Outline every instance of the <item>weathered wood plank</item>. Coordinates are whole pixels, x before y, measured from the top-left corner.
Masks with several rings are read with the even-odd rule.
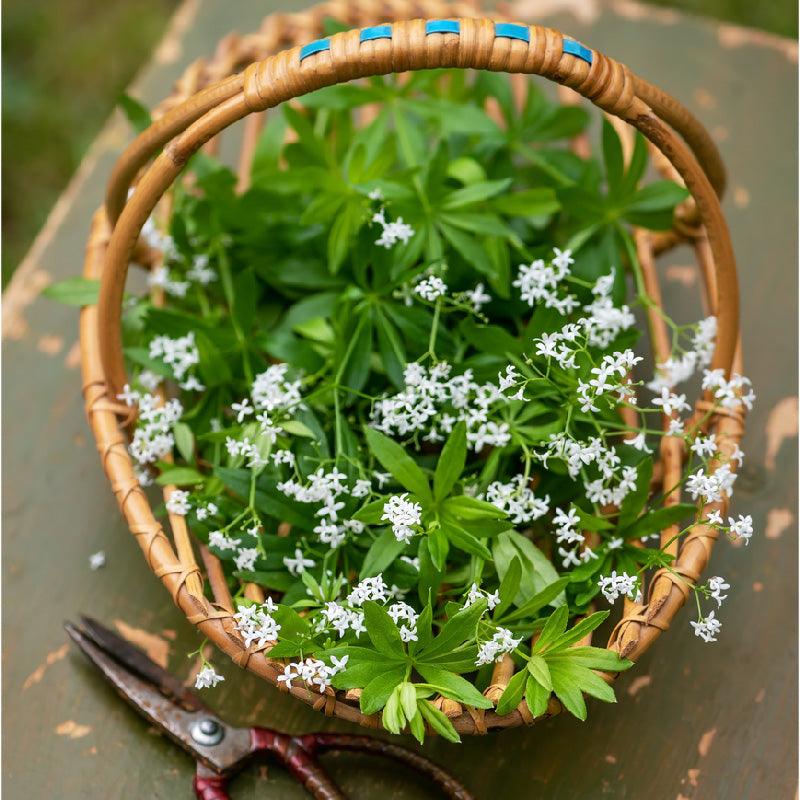
[[[712,567],[735,586],[722,616],[725,628],[718,645],[704,646],[690,634],[687,613],[621,685],[617,707],[595,705],[586,724],[564,717],[531,728],[466,742],[460,749],[435,741],[430,754],[453,769],[480,797],[617,798],[793,798],[796,785],[796,684],[797,378],[794,333],[797,316],[796,229],[796,50],[787,42],[623,3],[523,1],[512,12],[521,19],[544,21],[616,57],[686,101],[714,131],[730,169],[732,190],[726,204],[741,269],[746,367],[760,394],[744,445],[749,457],[736,489],[735,509],[755,515],[758,533],[747,550],[720,543]],[[119,119],[105,129],[4,298],[3,621],[5,628],[3,778],[9,797],[190,798],[191,763],[124,706],[79,657],[65,649],[61,621],[84,610],[138,629],[143,642],[186,675],[192,666],[182,655],[200,643],[146,567],[119,516],[99,467],[82,413],[76,355],[77,317],[74,311],[35,298],[43,283],[78,273],[91,213],[101,199],[104,180],[127,134]],[[153,104],[183,69],[230,29],[252,30],[273,4],[248,0],[222,4],[189,0],[178,14],[175,27],[137,83],[136,94]],[[305,731],[327,725],[345,730],[226,663],[226,682],[209,696],[230,719]],[[433,795],[398,771],[336,758],[331,769],[359,797],[424,797]],[[687,253],[675,253],[665,271],[666,303],[691,319],[700,312],[690,297],[693,274]],[[253,768],[234,784],[239,796],[304,797],[281,770]],[[103,547],[109,555],[106,569],[90,573],[87,555]],[[280,4],[285,11],[301,7],[298,0]]]

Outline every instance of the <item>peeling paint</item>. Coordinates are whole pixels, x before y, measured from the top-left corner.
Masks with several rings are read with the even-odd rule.
[[[693,787],[698,787],[698,778],[700,774],[700,770],[696,768],[691,768],[687,770],[687,777],[689,784]]]
[[[70,369],[75,369],[79,367],[81,362],[81,351],[79,342],[75,342],[71,347],[67,353],[64,362],[66,367]]]
[[[774,406],[769,415],[765,428],[767,440],[767,446],[765,458],[765,466],[770,470],[775,470],[777,454],[784,440],[796,437],[798,433],[798,396],[790,396],[782,399]]]
[[[707,89],[699,87],[693,92],[693,98],[699,107],[705,110],[714,110],[717,106],[717,100]]]
[[[698,743],[698,752],[701,757],[705,757],[708,753],[715,737],[717,732],[717,728],[713,728],[702,735]]]
[[[37,344],[37,349],[41,352],[47,355],[54,356],[58,354],[62,349],[64,345],[63,337],[56,335],[48,335],[50,334],[41,336]]]
[[[798,44],[793,40],[753,29],[733,25],[723,24],[718,27],[718,40],[721,46],[727,48],[733,48],[748,45],[767,47],[782,53],[791,63],[798,63]]]
[[[114,624],[123,636],[146,652],[151,659],[164,668],[168,666],[170,648],[168,642],[162,637],[139,628],[134,627],[119,619],[114,619]]]
[[[765,533],[766,538],[772,540],[777,539],[790,527],[793,517],[792,511],[788,508],[775,508],[768,511]]]
[[[30,268],[23,273],[19,267],[17,274],[3,294],[2,307],[2,338],[17,341],[23,339],[30,329],[24,314],[25,309],[38,297],[42,290],[52,282],[51,276],[46,271],[35,268]]]
[[[599,18],[601,10],[597,0],[517,0],[508,4],[509,14],[522,20],[527,19],[538,20],[559,14],[570,14],[580,22],[586,24],[592,24]]]
[[[737,208],[743,209],[749,206],[750,202],[750,194],[748,190],[741,186],[737,186],[733,190],[732,196],[734,204]]]
[[[47,654],[44,662],[37,667],[23,682],[22,689],[26,690],[41,681],[49,667],[64,659],[69,649],[69,644],[65,644]]]
[[[755,704],[756,703],[761,703],[763,700],[765,696],[766,692],[765,688],[760,688],[754,699]]]
[[[640,2],[632,2],[629,0],[615,0],[611,5],[612,10],[618,15],[625,18],[633,20],[649,20],[668,25],[676,24],[679,19],[679,14],[673,9],[656,7],[645,5]]]
[[[762,591],[764,587],[762,582],[760,581],[755,581],[752,586],[753,590],[753,591],[757,593]]]
[[[605,761],[610,764],[615,765],[617,762],[617,757],[612,754],[607,754],[604,758]]]
[[[668,280],[680,283],[685,286],[689,287],[694,286],[697,282],[697,268],[693,265],[668,265],[665,270],[665,275]]]
[[[634,696],[643,689],[650,685],[652,681],[652,677],[649,675],[643,675],[637,677],[631,681],[631,683],[627,690],[627,691],[630,696]]]
[[[183,51],[182,38],[194,21],[200,8],[200,0],[185,0],[174,14],[169,28],[154,52],[154,62],[161,64],[171,64],[179,59]]]
[[[713,128],[711,132],[714,139],[718,142],[722,142],[727,141],[730,135],[728,130],[725,126],[719,125]]]
[[[67,720],[57,725],[54,730],[57,735],[65,736],[71,739],[76,739],[85,737],[92,731],[92,727],[88,725],[83,725],[71,720]]]

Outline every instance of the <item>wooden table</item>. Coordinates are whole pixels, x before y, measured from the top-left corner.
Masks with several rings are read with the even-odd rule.
[[[618,706],[595,704],[585,725],[565,716],[528,729],[467,741],[460,748],[433,741],[430,754],[456,772],[480,798],[707,798],[785,800],[796,797],[797,418],[796,47],[788,41],[624,3],[521,1],[512,12],[516,17],[553,25],[624,62],[684,100],[714,132],[730,170],[731,188],[725,203],[741,270],[746,370],[760,393],[744,444],[748,457],[736,490],[735,509],[754,514],[757,532],[747,550],[721,542],[713,556],[712,573],[726,576],[734,587],[721,615],[725,628],[718,644],[704,645],[691,634],[688,611],[620,685]],[[122,521],[101,471],[83,414],[78,370],[77,313],[36,296],[45,283],[79,273],[90,218],[114,159],[129,134],[116,116],[101,133],[4,297],[3,600],[3,779],[8,798],[190,798],[191,762],[125,706],[66,644],[61,622],[85,610],[112,622],[175,670],[187,675],[192,665],[184,654],[198,647],[198,638],[149,571]],[[187,1],[133,91],[149,104],[158,101],[185,66],[231,29],[251,30],[275,4],[263,0]],[[211,698],[230,720],[306,731],[322,725],[344,729],[218,658],[227,678]],[[388,768],[334,758],[332,770],[356,797],[430,797],[426,787]],[[300,798],[305,795],[279,768],[252,767],[235,782],[236,797]],[[696,279],[687,252],[676,252],[664,273],[668,308]],[[88,556],[102,547],[109,557],[105,569],[89,571]],[[284,11],[301,7],[301,2],[284,2]]]

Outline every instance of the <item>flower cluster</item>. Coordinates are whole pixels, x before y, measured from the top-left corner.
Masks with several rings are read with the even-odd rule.
[[[485,495],[481,497],[507,514],[513,524],[520,525],[532,522],[548,513],[550,500],[549,496],[536,497],[530,486],[530,480],[521,474],[517,474],[509,482],[494,481],[488,486]]]
[[[146,466],[166,457],[171,453],[174,445],[173,427],[183,414],[183,408],[180,402],[174,398],[164,402],[160,397],[147,393],[132,393],[129,387],[125,387],[130,405],[134,398],[138,403],[138,422],[128,449],[130,454],[140,466]]]
[[[499,626],[491,639],[480,644],[477,657],[475,662],[477,667],[501,660],[503,655],[514,651],[520,645],[522,638],[514,638],[511,631]]]
[[[281,627],[272,616],[277,609],[272,598],[267,598],[266,602],[261,605],[238,606],[234,618],[236,629],[242,636],[246,647],[251,647],[254,643],[257,648],[263,648],[268,644],[277,641]]]
[[[414,230],[409,224],[404,222],[402,217],[398,217],[396,221],[387,221],[384,208],[382,208],[373,214],[372,218],[372,222],[380,225],[382,229],[381,235],[375,242],[376,245],[389,249],[399,242],[406,244],[414,234]]]
[[[184,336],[175,338],[162,335],[154,337],[150,342],[149,351],[150,358],[160,360],[170,367],[176,380],[183,382],[192,368],[200,363],[200,355],[196,342],[194,332],[190,332]],[[200,385],[194,385],[196,380],[191,382],[191,388],[201,392],[204,387]]]
[[[310,688],[316,687],[321,694],[330,686],[333,677],[346,668],[349,656],[345,655],[340,658],[330,656],[331,665],[327,665],[322,659],[307,658],[301,662],[291,662],[284,667],[283,674],[277,676],[278,682],[283,683],[288,687],[292,687],[293,681],[300,680]]]
[[[380,399],[374,404],[372,417],[374,427],[388,435],[403,437],[422,432],[424,440],[431,442],[443,441],[458,421],[466,421],[468,442],[474,451],[478,452],[487,446],[504,447],[511,439],[509,424],[489,418],[492,413],[511,400],[493,383],[479,383],[474,380],[472,370],[467,370],[459,375],[452,375],[452,365],[441,361],[428,369],[417,363],[409,363],[404,370],[405,389],[400,393]]]
[[[415,532],[412,527],[421,525],[421,504],[407,500],[408,493],[393,496],[384,504],[382,520],[387,520],[391,525],[394,536],[399,541],[409,543]]]

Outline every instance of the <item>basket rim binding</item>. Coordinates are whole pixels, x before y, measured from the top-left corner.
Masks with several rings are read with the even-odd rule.
[[[233,122],[321,86],[374,74],[442,66],[464,67],[542,75],[576,90],[608,113],[638,128],[665,157],[664,169],[683,179],[695,198],[700,227],[695,244],[707,288],[709,309],[719,317],[719,333],[712,367],[741,371],[738,341],[738,301],[734,260],[729,235],[717,198],[724,185],[724,172],[716,148],[702,126],[676,101],[609,58],[547,28],[468,17],[402,20],[403,8],[380,7],[381,16],[392,23],[356,29],[307,43],[320,30],[324,16],[343,9],[335,2],[316,7],[311,22],[299,15],[273,15],[268,38],[274,50],[282,44],[280,32],[296,46],[255,62],[243,72],[220,79],[171,109],[134,141],[117,163],[110,182],[106,207],[95,214],[88,244],[84,275],[101,279],[100,304],[81,311],[81,352],[86,409],[105,468],[121,509],[150,566],[190,621],[237,663],[328,714],[379,728],[379,715],[363,716],[357,706],[330,691],[322,695],[302,687],[276,684],[283,665],[261,656],[264,648],[245,648],[232,623],[232,608],[215,557],[200,548],[216,602],[204,598],[201,575],[183,517],[170,516],[175,548],[165,534],[137,480],[127,448],[126,426],[130,421],[130,410],[115,400],[125,378],[118,324],[125,277],[142,225],[195,150]],[[607,646],[635,661],[667,627],[707,563],[717,532],[696,524],[679,549],[673,569],[685,581],[662,569],[651,578],[646,603],[628,602]],[[464,710],[451,721],[460,733],[476,733],[533,722],[525,704],[501,717],[493,711]],[[724,447],[733,449],[743,432],[742,414],[716,414],[711,423]],[[654,238],[638,232],[637,243],[650,294],[661,302],[653,262]],[[488,691],[495,700],[513,673],[513,663],[500,662]],[[663,469],[681,472],[682,441],[675,440],[662,454]],[[237,66],[228,52],[221,60],[223,72]],[[455,7],[430,2],[439,17]],[[143,171],[135,192],[125,203],[132,180]],[[552,697],[546,717],[558,712],[561,704]],[[704,167],[669,127],[680,131]],[[289,20],[299,18],[307,23],[293,32]],[[658,315],[654,313],[654,343],[658,349]],[[344,12],[345,21],[357,24],[364,19]],[[458,23],[458,32],[430,22]],[[165,144],[165,149],[143,172],[152,155]],[[709,398],[698,400],[698,411]]]

